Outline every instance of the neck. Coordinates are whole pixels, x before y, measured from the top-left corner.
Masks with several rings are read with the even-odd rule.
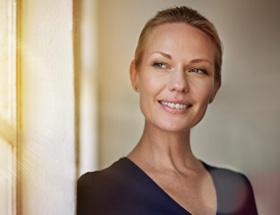
[[[138,164],[142,164],[150,167],[154,169],[159,171],[169,169],[174,169],[178,171],[183,171],[183,169],[188,168],[192,169],[199,165],[198,160],[194,156],[191,150],[190,143],[190,130],[186,130],[178,132],[174,132],[163,130],[150,124],[146,122],[143,134],[139,142],[135,148],[128,156],[132,160]]]

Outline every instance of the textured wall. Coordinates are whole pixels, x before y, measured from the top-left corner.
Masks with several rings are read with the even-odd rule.
[[[21,31],[20,35],[21,41],[21,52],[20,67],[21,71],[22,105],[21,109],[22,123],[21,160],[21,168],[22,172],[21,185],[22,215],[58,215],[65,214],[69,215],[74,214],[76,174],[75,167],[75,156],[74,87],[73,35],[73,13],[71,0],[56,1],[40,0],[26,0],[21,3],[20,14],[20,19]]]
[[[144,120],[138,106],[138,95],[132,90],[129,80],[129,64],[133,57],[139,33],[147,20],[154,15],[157,10],[176,5],[188,5],[198,10],[212,21],[217,27],[224,44],[223,85],[214,102],[210,107],[203,121],[192,132],[192,145],[195,155],[201,159],[212,164],[232,168],[243,172],[248,175],[253,184],[255,191],[260,214],[278,214],[280,209],[278,203],[280,187],[278,183],[280,179],[280,135],[279,131],[280,123],[280,107],[279,92],[280,70],[279,72],[280,50],[279,42],[280,34],[279,15],[280,2],[271,0],[267,1],[241,0],[229,1],[219,0],[205,1],[159,0],[155,1],[145,0],[132,1],[128,0],[117,1],[107,0],[99,0],[99,68],[99,89],[100,143],[100,168],[104,168],[120,157],[126,155],[136,144],[142,132]]]

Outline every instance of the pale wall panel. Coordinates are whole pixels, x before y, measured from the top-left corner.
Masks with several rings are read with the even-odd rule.
[[[20,45],[21,95],[21,99],[22,133],[20,149],[21,155],[20,159],[21,175],[21,214],[26,215],[48,215],[75,214],[75,186],[76,182],[75,149],[75,112],[74,79],[73,34],[73,5],[71,0],[56,1],[40,0],[26,0],[21,3],[20,12],[20,24],[21,28],[20,37],[21,41]]]

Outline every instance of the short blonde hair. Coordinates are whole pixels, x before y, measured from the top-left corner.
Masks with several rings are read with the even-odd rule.
[[[206,33],[215,45],[216,49],[214,67],[215,65],[215,80],[217,81],[221,79],[221,71],[223,50],[222,49],[222,43],[216,30],[215,26],[207,19],[196,11],[196,10],[183,6],[182,7],[178,7],[166,9],[158,12],[155,17],[149,20],[144,27],[140,35],[135,53],[135,65],[136,69],[140,68],[142,61],[143,56],[145,47],[145,43],[148,38],[149,34],[151,30],[160,25],[168,23],[185,23],[192,26],[197,28]]]

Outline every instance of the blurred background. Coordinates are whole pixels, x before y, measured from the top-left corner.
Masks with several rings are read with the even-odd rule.
[[[130,152],[138,142],[143,130],[144,120],[139,108],[138,95],[131,87],[129,76],[129,66],[133,58],[139,35],[146,22],[160,10],[170,7],[185,5],[197,10],[214,23],[224,44],[224,60],[222,74],[222,86],[204,118],[192,131],[191,141],[194,154],[200,159],[212,165],[229,168],[245,173],[253,185],[259,214],[270,215],[279,214],[280,184],[280,96],[280,72],[279,68],[280,56],[280,1],[272,0],[141,0],[66,0],[60,1],[38,0],[0,0],[0,214],[11,215],[48,215],[75,214],[76,192],[76,179],[86,172],[105,168]]]

